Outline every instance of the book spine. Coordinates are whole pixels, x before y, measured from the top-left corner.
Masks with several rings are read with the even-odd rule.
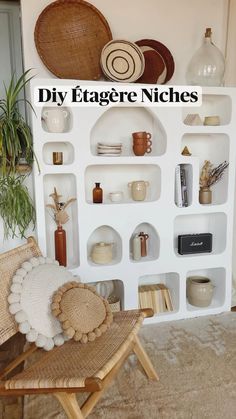
[[[181,185],[181,189],[182,203],[184,207],[187,207],[188,205],[188,196],[187,192],[186,175],[185,169],[181,164],[180,167],[180,173]]]
[[[178,207],[182,207],[183,205],[182,197],[181,184],[180,167],[180,165],[177,165],[175,169],[175,202]]]

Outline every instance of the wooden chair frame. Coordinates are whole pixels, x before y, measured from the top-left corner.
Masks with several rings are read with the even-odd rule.
[[[4,385],[4,380],[10,372],[14,371],[15,368],[30,357],[38,348],[33,344],[0,372],[0,396],[21,396],[33,394],[53,394],[60,403],[69,419],[82,419],[87,417],[90,413],[118,372],[128,356],[132,353],[135,353],[149,379],[158,380],[158,376],[147,354],[141,344],[136,334],[129,343],[111,370],[102,380],[95,377],[90,377],[86,378],[84,387],[56,388],[52,388],[6,389]],[[17,268],[25,260],[29,257],[29,249],[32,249],[31,256],[40,255],[40,251],[34,239],[31,237],[26,245],[18,247],[17,250],[21,254]],[[76,394],[80,392],[91,393],[81,407],[77,402]],[[8,335],[3,337],[0,341],[2,343],[7,340],[11,336],[17,332],[16,324],[13,324],[13,328],[10,332],[8,326]],[[15,249],[0,255],[0,262],[3,257],[9,258],[13,254]],[[145,317],[149,317],[153,315],[152,309],[141,310]],[[0,327],[2,322],[0,321]]]

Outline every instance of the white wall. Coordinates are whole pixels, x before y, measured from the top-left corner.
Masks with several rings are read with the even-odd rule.
[[[172,84],[185,84],[185,73],[187,64],[191,56],[200,45],[206,27],[212,27],[215,44],[223,51],[225,50],[226,36],[227,12],[228,0],[132,0],[120,0],[116,2],[109,0],[90,0],[90,3],[97,7],[105,16],[110,26],[114,38],[127,39],[131,41],[146,38],[150,38],[158,40],[163,43],[169,48],[173,55],[176,63],[176,68],[174,76],[170,82]],[[35,48],[33,34],[36,20],[41,11],[53,1],[47,0],[39,0],[35,1],[21,0],[22,10],[23,40],[24,45],[25,65],[26,68],[36,68],[39,77],[48,77],[50,74],[41,61]]]

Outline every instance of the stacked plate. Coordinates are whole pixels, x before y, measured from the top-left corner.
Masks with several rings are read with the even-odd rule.
[[[97,155],[104,156],[120,156],[122,152],[122,143],[105,143],[99,142],[97,145]]]
[[[107,43],[104,47],[101,54],[101,65],[104,75],[109,79],[113,81],[124,82],[133,82],[140,78],[144,71],[145,65],[145,61],[144,56],[141,50],[137,44],[124,40],[114,40]]]

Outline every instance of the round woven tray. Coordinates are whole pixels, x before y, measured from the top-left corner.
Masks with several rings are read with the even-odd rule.
[[[102,74],[100,66],[100,57],[102,49],[106,43],[112,39],[111,31],[107,22],[103,15],[93,5],[81,0],[58,0],[46,7],[39,16],[36,23],[34,35],[36,48],[41,59],[47,68],[55,75],[60,78],[74,79],[93,80],[99,79]]]
[[[144,39],[134,42],[140,47],[150,47],[157,51],[161,56],[163,59],[166,66],[166,76],[164,82],[165,83],[167,83],[171,78],[174,72],[175,66],[174,58],[173,57],[170,51],[165,45],[158,41],[151,39]]]

